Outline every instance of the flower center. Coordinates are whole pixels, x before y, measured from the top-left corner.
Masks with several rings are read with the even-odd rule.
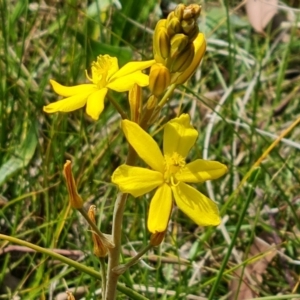
[[[185,160],[181,155],[174,151],[172,155],[164,155],[165,161],[165,169],[164,178],[166,182],[171,184],[174,185],[179,184],[176,182],[175,175],[175,174],[181,171],[181,169],[186,165]]]
[[[107,85],[109,72],[112,67],[113,63],[112,58],[108,55],[101,55],[97,57],[97,61],[92,62],[91,70],[92,76],[91,78],[86,71],[86,74],[87,78],[100,89],[104,88]]]

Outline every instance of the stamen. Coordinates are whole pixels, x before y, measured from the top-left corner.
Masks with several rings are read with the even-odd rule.
[[[174,175],[179,172],[181,172],[181,169],[186,165],[185,160],[181,155],[176,152],[175,152],[171,155],[165,155],[165,171],[164,178],[166,183],[170,183],[171,185],[175,186],[179,184],[179,182],[175,182],[175,178]]]
[[[107,82],[107,77],[109,70],[111,67],[112,63],[109,56],[108,55],[104,55],[104,56],[101,55],[97,57],[97,61],[92,62],[91,70],[92,76],[90,77],[86,70],[86,77],[92,82],[100,89],[106,86]]]

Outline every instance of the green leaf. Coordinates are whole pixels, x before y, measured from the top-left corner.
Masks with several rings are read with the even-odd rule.
[[[33,156],[38,142],[36,130],[36,123],[35,125],[31,125],[27,132],[26,137],[20,146],[16,150],[14,155],[6,162],[0,167],[0,186],[5,182],[18,171],[22,169],[28,165]]]

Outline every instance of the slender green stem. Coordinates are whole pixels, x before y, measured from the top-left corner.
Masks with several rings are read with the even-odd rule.
[[[109,101],[113,104],[113,105],[120,115],[122,119],[128,119],[128,116],[127,115],[119,104],[109,95],[108,96]]]
[[[166,92],[158,104],[151,116],[149,122],[149,124],[153,124],[156,120],[160,112],[163,107],[167,102],[172,95],[177,85],[176,84],[172,84]]]
[[[166,92],[163,97],[160,101],[158,105],[158,109],[161,110],[161,109],[166,103],[172,95],[177,85],[176,84],[172,84]]]
[[[100,263],[100,267],[102,282],[102,297],[103,299],[106,293],[106,282],[107,284],[106,277],[106,266],[105,259],[104,257],[100,257],[99,259]]]
[[[142,256],[150,249],[153,247],[151,244],[149,244],[145,247],[135,256],[128,262],[126,264],[122,264],[113,269],[114,272],[120,275],[124,273],[127,269],[137,263]]]
[[[163,107],[169,99],[173,93],[176,87],[176,84],[172,84],[168,90],[166,92],[158,104],[154,107],[148,108],[149,109],[146,108],[142,117],[140,124],[141,127],[146,130],[148,127],[150,125],[154,123],[159,113]],[[151,99],[151,98],[152,97],[148,98]]]
[[[28,247],[38,252],[45,254],[50,257],[54,258],[68,265],[73,267],[78,270],[83,272],[97,279],[102,280],[101,275],[101,274],[93,269],[75,261],[57,253],[52,251],[51,249],[47,249],[14,237],[9,236],[1,234],[0,235],[0,239],[4,240],[27,247]],[[124,285],[117,283],[117,289],[129,297],[129,299],[142,300],[149,300],[133,290],[124,286]]]
[[[116,274],[113,270],[119,263],[119,259],[121,251],[121,234],[123,215],[127,198],[127,194],[119,193],[114,207],[113,222],[113,226],[112,231],[113,241],[115,245],[115,248],[111,249],[109,258],[108,269],[107,288],[105,300],[114,300],[116,297],[116,290],[119,274]]]
[[[112,270],[119,265],[119,262],[121,250],[122,225],[125,206],[128,194],[119,193],[114,206],[113,221],[112,232],[112,236],[113,242],[115,246],[113,249],[110,249],[110,253],[108,265],[107,288],[105,298],[107,300],[115,300],[116,296],[116,292],[119,274],[116,273]],[[131,146],[129,147],[129,151],[127,159],[125,164],[133,165],[137,157],[136,153]]]

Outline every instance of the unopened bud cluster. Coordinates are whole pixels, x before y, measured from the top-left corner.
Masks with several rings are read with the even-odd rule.
[[[184,71],[190,64],[194,56],[194,48],[193,43],[199,32],[197,24],[197,19],[200,15],[201,9],[200,5],[193,4],[186,7],[184,4],[179,4],[174,11],[171,12],[166,19],[160,20],[157,24],[154,35],[154,57],[156,61],[163,64],[169,69],[171,73]]]
[[[176,79],[178,75],[186,71],[193,63],[196,52],[194,43],[197,39],[201,38],[202,43],[204,43],[204,50],[201,57],[202,58],[205,48],[205,42],[203,34],[199,34],[199,29],[197,24],[197,20],[201,11],[201,6],[194,4],[187,6],[180,4],[168,15],[167,19],[163,19],[158,22],[155,29],[153,41],[154,57],[157,63],[158,64],[152,66],[150,73],[150,88],[154,95],[158,95],[167,88],[170,83],[176,83]],[[195,63],[200,64],[201,59]],[[188,78],[193,74],[189,74]]]

